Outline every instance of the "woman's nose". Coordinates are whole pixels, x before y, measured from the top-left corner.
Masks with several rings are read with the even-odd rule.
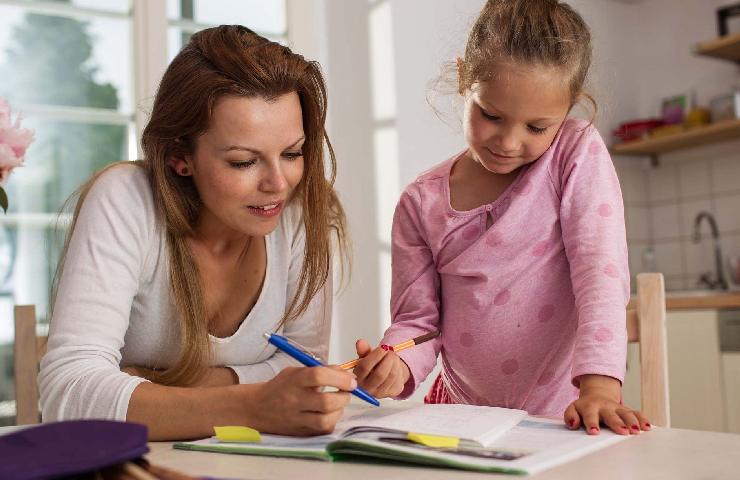
[[[271,165],[267,170],[261,182],[261,186],[264,191],[275,192],[283,192],[288,187],[287,181],[283,172],[279,165]]]

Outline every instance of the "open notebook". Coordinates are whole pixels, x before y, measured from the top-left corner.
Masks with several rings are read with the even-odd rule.
[[[308,458],[331,461],[359,457],[370,457],[410,463],[483,471],[530,474],[573,459],[626,438],[604,431],[600,436],[588,436],[582,431],[567,431],[562,422],[528,417],[525,411],[490,407],[463,405],[437,405],[416,406],[403,409],[388,407],[373,409],[350,410],[331,435],[301,438],[263,434],[260,443],[225,443],[213,438],[175,444],[174,448],[229,453]],[[434,446],[409,439],[409,432],[460,439],[457,446]]]

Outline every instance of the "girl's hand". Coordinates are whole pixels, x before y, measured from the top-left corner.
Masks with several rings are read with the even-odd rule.
[[[410,372],[407,365],[395,352],[385,350],[381,348],[372,349],[366,340],[361,339],[356,342],[357,355],[362,359],[353,370],[359,385],[373,395],[379,398],[392,397],[401,393],[410,376]]]
[[[585,375],[580,377],[580,394],[579,399],[570,404],[566,410],[564,416],[565,424],[572,430],[578,429],[583,425],[589,435],[597,435],[600,431],[600,423],[604,424],[617,434],[625,435],[632,434],[639,434],[641,430],[650,430],[651,426],[647,419],[638,411],[634,410],[619,403],[621,392],[620,382],[613,378],[601,375]]]
[[[250,418],[255,419],[249,426],[266,433],[307,436],[332,433],[350,399],[349,391],[357,387],[357,382],[351,373],[332,368],[320,366],[321,367],[287,367],[270,380],[258,386],[250,396],[246,403],[251,411]],[[341,390],[336,392],[321,392],[322,387],[333,387]]]

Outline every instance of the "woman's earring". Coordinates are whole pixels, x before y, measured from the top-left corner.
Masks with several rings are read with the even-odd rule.
[[[182,176],[186,176],[189,175],[189,169],[187,167],[183,167],[180,171],[180,175]]]

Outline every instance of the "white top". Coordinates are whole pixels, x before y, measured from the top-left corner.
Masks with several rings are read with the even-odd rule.
[[[114,168],[103,174],[93,185],[82,207],[71,239],[50,325],[48,350],[42,361],[39,381],[43,420],[47,422],[81,418],[126,419],[129,400],[135,387],[146,379],[128,375],[120,370],[124,366],[168,367],[176,361],[179,349],[179,321],[170,290],[167,246],[163,226],[156,221],[151,188],[144,169],[132,164]],[[305,234],[299,205],[288,205],[276,229],[266,237],[267,268],[260,296],[250,312],[233,335],[226,338],[210,337],[213,366],[229,366],[237,373],[240,383],[254,383],[268,380],[285,367],[298,363],[265,341],[262,333],[280,331],[278,325],[295,294],[303,262]],[[303,315],[285,326],[283,334],[300,343],[325,360],[328,355],[331,297],[319,291]],[[324,289],[332,289],[328,281]]]

